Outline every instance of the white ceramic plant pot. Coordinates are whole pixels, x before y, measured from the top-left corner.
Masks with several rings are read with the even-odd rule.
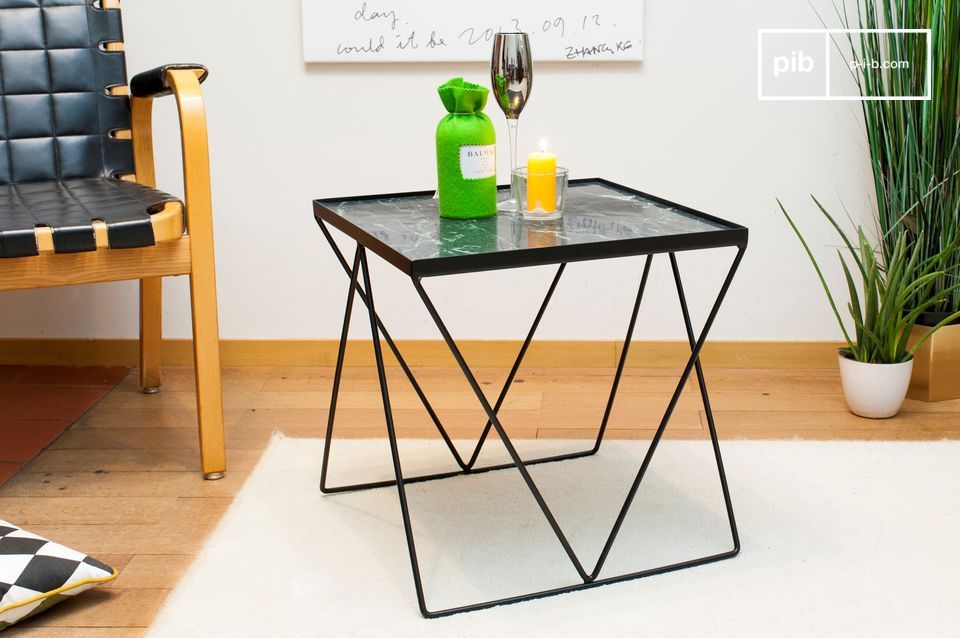
[[[878,419],[895,416],[899,411],[905,398],[910,381],[914,360],[896,364],[862,363],[839,354],[839,363],[842,385],[846,401],[850,410],[859,416]]]

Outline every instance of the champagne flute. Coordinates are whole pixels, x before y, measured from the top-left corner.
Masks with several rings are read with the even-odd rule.
[[[511,197],[498,205],[499,210],[516,212],[519,208],[512,190],[513,172],[517,167],[517,129],[519,116],[529,98],[532,85],[532,60],[528,34],[520,32],[498,33],[494,35],[491,69],[491,77],[493,92],[501,109],[507,118],[510,146],[510,169]]]

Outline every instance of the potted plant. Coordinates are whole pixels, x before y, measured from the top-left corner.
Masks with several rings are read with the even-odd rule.
[[[956,244],[946,247],[933,256],[926,256],[918,243],[910,244],[905,234],[900,234],[889,256],[882,261],[861,227],[857,227],[856,245],[815,197],[814,202],[842,239],[845,249],[838,250],[849,296],[847,307],[853,322],[855,338],[851,338],[823,272],[798,227],[779,201],[780,208],[805,250],[819,278],[847,345],[839,350],[839,364],[844,395],[849,408],[855,414],[870,418],[889,418],[898,413],[907,393],[916,351],[940,328],[960,318],[960,312],[947,315],[918,338],[911,340],[911,333],[920,315],[940,303],[960,286],[937,288],[944,273],[939,267],[956,253]],[[915,306],[917,298],[925,300]]]
[[[920,346],[914,349],[915,363],[909,397],[930,401],[960,398],[960,322],[951,323],[933,337],[931,329],[960,309],[960,251],[943,253],[944,246],[956,245],[960,237],[960,45],[960,2],[953,0],[858,0],[855,19],[842,15],[847,27],[862,29],[847,41],[858,61],[877,61],[891,59],[908,62],[895,71],[861,63],[855,76],[862,97],[885,97],[930,94],[927,100],[861,100],[877,202],[877,217],[882,255],[889,262],[900,238],[905,236],[908,251],[916,250],[920,259],[927,260],[941,254],[943,260],[936,268],[941,273],[932,286],[916,290],[907,307],[928,309],[916,317],[909,342]],[[873,29],[930,29],[929,35],[918,33],[865,31]],[[927,77],[928,63],[933,73]]]

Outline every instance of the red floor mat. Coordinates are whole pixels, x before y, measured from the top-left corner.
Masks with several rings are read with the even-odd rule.
[[[91,408],[130,373],[128,367],[92,367],[72,368],[48,366],[0,366],[0,486]]]

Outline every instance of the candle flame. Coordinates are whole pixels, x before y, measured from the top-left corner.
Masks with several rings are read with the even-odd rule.
[[[541,138],[539,142],[539,148],[540,152],[546,152],[548,147],[547,139],[545,138]]]

